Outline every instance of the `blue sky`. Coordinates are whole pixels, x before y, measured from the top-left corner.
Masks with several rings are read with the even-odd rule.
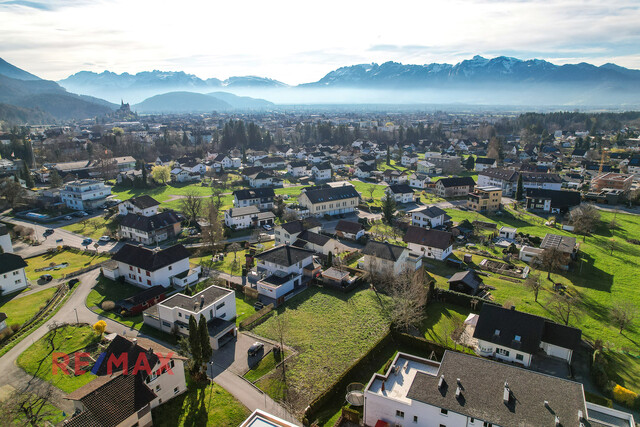
[[[125,72],[132,73],[156,69],[185,71],[203,78],[215,77],[223,79],[235,75],[256,75],[274,78],[292,84],[315,81],[334,68],[360,63],[395,61],[406,63],[457,62],[478,54],[489,57],[504,55],[525,59],[540,58],[559,64],[585,61],[598,65],[610,62],[631,68],[640,68],[640,2],[636,0],[597,1],[585,0],[511,0],[386,1],[326,0],[322,2],[237,0],[229,2],[185,0],[0,0],[0,57],[41,77],[57,80],[81,70]]]

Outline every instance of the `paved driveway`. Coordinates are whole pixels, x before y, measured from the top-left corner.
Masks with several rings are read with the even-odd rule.
[[[219,368],[227,369],[240,376],[244,375],[249,369],[260,361],[274,346],[269,343],[238,332],[238,336],[228,342],[218,350],[214,351],[213,358],[214,365]],[[257,341],[264,343],[264,348],[262,352],[254,356],[249,356],[247,352],[250,346]]]
[[[538,353],[533,356],[531,363],[531,369],[543,373],[564,379],[568,379],[570,376],[569,364],[565,361],[557,358],[551,357]]]

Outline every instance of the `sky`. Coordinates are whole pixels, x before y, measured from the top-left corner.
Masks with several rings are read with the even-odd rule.
[[[46,79],[58,80],[82,70],[98,72],[185,71],[203,78],[254,75],[296,84],[315,81],[336,68],[363,63],[394,61],[415,64],[438,62],[455,63],[478,54],[488,58],[503,55],[526,59],[545,59],[557,64],[587,62],[598,65],[610,62],[640,70],[640,0],[593,0],[443,0],[396,1],[324,0],[318,3],[295,0],[234,0],[230,1],[162,0],[0,0],[0,57],[17,66]]]

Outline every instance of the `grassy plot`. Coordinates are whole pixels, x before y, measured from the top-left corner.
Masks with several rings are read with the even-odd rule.
[[[250,316],[256,312],[256,311],[253,305],[257,300],[249,298],[245,295],[239,294],[236,291],[236,324],[239,325],[242,321]]]
[[[139,314],[135,316],[123,317],[112,311],[108,311],[102,310],[101,306],[104,301],[111,301],[115,303],[119,300],[132,296],[142,291],[142,289],[129,284],[113,281],[102,276],[87,297],[86,304],[91,310],[100,315],[117,321],[129,327],[139,330],[143,324],[143,315]]]
[[[64,250],[59,252],[49,253],[37,257],[25,259],[28,265],[25,270],[28,280],[36,281],[42,274],[50,274],[55,279],[60,279],[65,275],[83,268],[108,260],[109,256],[101,255],[97,255],[93,253],[79,253]],[[56,269],[41,271],[35,271],[37,269],[49,267],[54,264]],[[68,264],[62,268],[63,264]]]
[[[620,385],[637,393],[640,393],[640,355],[631,353],[610,351],[604,351],[606,363],[606,370],[610,379]]]
[[[270,351],[260,362],[246,373],[244,374],[244,378],[251,382],[254,382],[273,370],[279,362],[280,363],[283,359],[283,353],[281,352],[276,356],[273,351]]]
[[[289,389],[289,395],[294,397],[296,407],[303,407],[332,383],[350,366],[370,349],[372,345],[388,331],[390,322],[374,292],[370,290],[361,289],[347,295],[326,289],[311,288],[288,302],[278,310],[278,316],[284,316],[287,327],[285,343],[300,352],[287,363],[287,382]],[[267,378],[258,382],[258,386],[276,398],[282,391],[281,383],[277,379]],[[275,340],[274,324],[276,316],[272,316],[265,322],[255,328],[252,332]]]
[[[212,269],[224,272],[231,275],[240,275],[242,271],[242,266],[246,261],[245,257],[247,252],[246,250],[242,250],[235,253],[235,254],[231,252],[224,254],[224,259],[221,261],[212,262],[208,267]],[[203,256],[191,258],[191,263],[200,264],[203,262],[210,262],[211,258],[211,255],[205,255]],[[269,249],[275,245],[275,241],[270,241],[261,243],[263,250]]]
[[[357,180],[352,180],[354,181],[349,181],[361,195],[362,199],[366,201],[372,198],[374,199],[373,205],[381,206],[382,204],[381,199],[384,197],[387,186],[378,184],[369,183]],[[369,193],[371,188],[374,188],[373,194]]]
[[[152,411],[153,424],[157,426],[209,426],[234,427],[240,425],[249,415],[250,411],[234,398],[231,394],[215,383],[205,385],[190,384],[187,392],[175,397]]]
[[[179,183],[170,183],[166,185],[148,189],[128,188],[118,186],[112,187],[112,192],[117,199],[125,200],[142,195],[148,195],[152,197],[162,204],[162,207],[179,210],[180,206],[180,197],[189,194],[194,194],[208,200],[212,193],[212,188],[208,186],[204,186],[199,183],[177,184]],[[226,209],[233,205],[233,197],[229,194],[222,197],[222,209]],[[223,191],[231,193],[231,188]]]
[[[32,318],[53,296],[56,292],[58,288],[51,287],[20,298],[15,298],[21,294],[4,297],[0,299],[0,312],[4,313],[9,317],[5,320],[7,325],[17,324],[21,325]]]
[[[294,186],[290,187],[278,188],[274,189],[274,193],[277,195],[287,195],[291,197],[298,197],[300,194],[303,188],[307,187],[309,186],[304,186],[300,185],[302,186]]]
[[[79,221],[79,222],[62,227],[65,230],[91,238],[96,242],[102,235],[108,235],[110,231],[109,228],[110,221],[102,217],[95,217],[85,220]]]
[[[451,325],[453,317],[464,320],[472,310],[455,305],[439,302],[431,302],[428,306],[425,312],[425,318],[422,324],[421,330],[427,340],[432,341],[447,347],[454,347],[450,337],[451,331]]]
[[[51,383],[66,393],[70,393],[93,380],[96,376],[88,372],[78,376],[66,375],[60,370],[53,374],[52,357],[53,352],[59,352],[71,355],[77,351],[82,351],[86,347],[99,341],[98,337],[89,325],[68,325],[49,332],[21,354],[17,360],[17,364],[28,373]],[[54,335],[53,348],[49,343],[49,338]]]

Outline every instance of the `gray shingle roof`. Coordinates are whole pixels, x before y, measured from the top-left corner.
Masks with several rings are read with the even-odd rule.
[[[273,263],[280,266],[288,267],[306,259],[314,254],[314,252],[310,250],[284,245],[280,245],[256,255],[257,259]]]
[[[140,209],[144,209],[155,206],[159,206],[161,204],[150,196],[146,195],[140,195],[142,196],[135,197],[127,200],[136,207]]]
[[[11,253],[0,253],[0,274],[2,274],[23,268],[27,267],[27,263],[18,255]]]
[[[351,198],[360,197],[354,186],[350,185],[346,185],[338,187],[333,187],[326,185],[321,186],[309,187],[304,192],[312,204],[319,203],[337,201]]]
[[[166,211],[149,217],[131,213],[124,216],[120,221],[120,226],[123,226],[146,232],[157,230],[168,227],[180,222],[180,220],[175,212],[170,211]]]
[[[440,249],[445,249],[451,246],[452,234],[448,232],[432,229],[427,229],[415,226],[409,226],[403,240],[408,243],[412,243],[424,246],[432,247]]]
[[[378,242],[370,240],[367,243],[362,252],[364,255],[375,256],[373,257],[389,260],[394,262],[397,261],[405,250],[409,250],[407,248],[400,246],[391,244],[387,242]]]
[[[442,185],[446,188],[450,187],[467,186],[475,186],[475,181],[470,177],[454,177],[452,178],[445,178],[441,179],[436,183]]]
[[[190,254],[186,248],[182,245],[178,244],[162,250],[156,251],[139,246],[134,246],[126,243],[117,253],[113,255],[112,259],[130,265],[149,271],[154,271],[167,266],[183,259],[189,259]]]

